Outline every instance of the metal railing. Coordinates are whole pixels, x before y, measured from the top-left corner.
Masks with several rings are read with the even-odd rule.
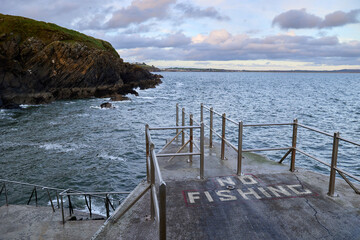
[[[0,179],[2,186],[0,192],[0,197],[4,191],[6,205],[8,206],[8,190],[6,186],[10,184],[20,185],[22,186],[31,187],[32,189],[27,205],[29,205],[34,196],[36,206],[38,206],[38,189],[46,192],[49,201],[54,213],[55,209],[51,195],[55,195],[58,209],[61,209],[62,219],[63,224],[65,223],[64,204],[63,196],[68,198],[68,208],[71,217],[74,212],[74,208],[71,200],[71,196],[81,196],[81,195],[85,197],[85,202],[90,214],[90,219],[92,216],[92,208],[91,197],[100,198],[104,200],[106,212],[106,218],[109,218],[110,214],[110,207],[115,211],[114,205],[111,201],[109,196],[112,195],[125,194],[129,194],[129,192],[81,192],[70,189],[63,189],[39,185],[7,180],[5,179]],[[102,196],[105,195],[105,197]]]
[[[203,124],[199,126],[193,126],[192,115],[190,116],[190,126],[185,126],[184,114],[182,127],[178,125],[178,119],[176,127],[149,127],[149,125],[145,125],[146,151],[146,161],[147,181],[150,185],[150,204],[151,220],[156,219],[159,227],[159,239],[166,239],[166,182],[163,180],[158,160],[158,157],[170,157],[169,162],[175,157],[180,157],[189,156],[189,162],[192,162],[193,158],[192,157],[197,155],[200,156],[200,178],[204,179],[204,128]],[[155,151],[155,147],[150,132],[157,130],[176,130],[176,134],[157,154]],[[174,153],[162,153],[174,140],[178,138],[181,133],[182,135],[182,145],[178,151]],[[197,146],[193,139],[193,129],[200,129],[200,147]],[[185,130],[190,130],[189,140],[185,142],[185,136],[186,134]],[[181,153],[181,152],[189,143],[189,152]],[[196,146],[199,150],[199,152],[193,152],[193,146]],[[156,176],[158,180],[156,184]]]
[[[64,202],[63,198],[66,197],[68,198],[68,206],[70,218],[74,212],[74,210],[73,205],[71,201],[71,196],[83,196],[84,198],[85,204],[89,212],[90,217],[91,219],[93,214],[92,209],[93,211],[92,204],[92,198],[98,198],[103,200],[106,211],[106,218],[110,218],[110,206],[113,212],[114,210],[115,212],[115,208],[113,203],[111,202],[110,195],[122,195],[126,194],[127,195],[131,193],[129,192],[80,192],[69,189],[65,189],[60,194],[59,192],[61,209],[62,219],[63,225],[65,222],[64,206]]]
[[[360,178],[355,176],[344,170],[337,167],[337,163],[339,143],[340,140],[356,146],[360,146],[360,144],[340,137],[340,134],[337,132],[333,134],[327,133],[317,129],[298,123],[297,118],[291,123],[272,123],[250,124],[244,124],[243,121],[235,121],[227,117],[225,113],[222,114],[216,111],[211,107],[201,104],[200,109],[200,123],[209,129],[209,147],[213,148],[213,135],[215,135],[221,139],[221,159],[225,160],[225,145],[227,145],[237,152],[237,175],[242,175],[242,154],[246,152],[273,151],[284,150],[288,150],[278,163],[282,163],[291,152],[290,169],[293,173],[295,169],[295,165],[296,151],[327,166],[330,168],[329,190],[328,193],[329,196],[334,196],[336,172],[342,177],[355,192],[356,194],[360,194],[359,189],[346,177],[349,177],[356,181],[360,182]],[[290,147],[272,148],[250,149],[243,149],[243,129],[247,127],[277,127],[279,126],[292,126],[292,139]],[[297,140],[298,127],[300,127],[333,138],[333,142],[331,164],[329,164],[307,153],[296,146]],[[238,128],[238,138],[237,147],[226,138],[226,121],[235,124]],[[221,129],[221,133],[216,132],[213,127],[214,121],[214,114],[220,116],[222,121]],[[208,110],[210,114],[209,125],[203,123],[204,121],[204,109]],[[179,107],[177,103],[176,108],[176,125],[178,126],[179,116]],[[183,115],[182,119],[184,119],[185,112],[184,108],[182,109]]]

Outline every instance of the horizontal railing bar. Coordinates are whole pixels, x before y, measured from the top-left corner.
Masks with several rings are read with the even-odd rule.
[[[207,105],[203,105],[204,108],[210,111],[211,109],[212,108],[205,106]]]
[[[164,130],[179,129],[192,129],[201,128],[201,126],[176,126],[174,127],[152,127],[148,129],[151,130]]]
[[[360,178],[357,177],[341,169],[337,167],[334,167],[335,171],[336,169],[337,171],[342,173],[354,179],[355,180],[359,181],[360,183]]]
[[[114,214],[113,219],[116,221],[122,217],[138,200],[151,188],[151,185],[149,184],[148,183],[146,187],[128,206],[120,213],[121,214],[115,216]]]
[[[69,192],[65,192],[65,193],[58,194],[61,195],[65,196],[70,195],[98,195],[115,194],[130,194],[130,192],[79,192],[73,193]]]
[[[243,127],[259,127],[274,126],[280,126],[293,125],[293,123],[265,123],[261,124],[244,124]]]
[[[196,142],[195,143],[195,138],[193,138],[193,143],[196,148],[200,151],[200,149]],[[189,134],[185,132],[185,136],[186,134],[189,138]]]
[[[160,216],[159,203],[157,198],[157,194],[155,185],[152,185],[151,187],[152,191],[153,195],[152,193],[153,202],[155,203],[154,205],[155,211],[157,224],[158,222],[159,224]]]
[[[243,149],[242,152],[251,152],[266,151],[271,151],[284,150],[288,150],[292,148],[290,147],[287,147],[283,148],[271,148],[255,149]]]
[[[167,154],[157,154],[157,157],[170,157],[175,156],[173,157],[178,156],[191,156],[200,155],[200,153],[171,153]]]
[[[301,150],[297,148],[296,147],[296,151],[297,151],[317,161],[331,168],[331,165],[325,162],[324,162],[321,160]]]
[[[238,150],[230,141],[225,138],[224,140],[226,144],[232,148],[237,152]]]
[[[174,136],[176,137],[174,137],[160,150],[157,152],[159,153],[163,151],[177,138],[183,131],[184,130],[180,131]]]
[[[357,146],[360,146],[360,144],[355,142],[353,142],[349,140],[339,137],[340,140],[347,142],[351,144],[353,144]]]
[[[237,125],[240,123],[238,122],[236,122],[236,121],[229,118],[225,117],[225,119]]]
[[[152,154],[153,163],[155,167],[158,177],[160,182],[163,181],[163,180],[160,169],[156,154],[155,155],[155,151],[153,148],[150,152],[150,154]]]
[[[297,123],[297,125],[309,130],[322,134],[328,136],[333,137],[333,134],[327,133],[317,129],[301,124]]]
[[[221,116],[223,115],[219,113],[214,110],[212,110],[213,112],[214,113],[220,116]],[[210,107],[208,107],[204,105],[203,106],[203,107],[210,111],[211,111]]]
[[[3,182],[16,184],[35,187],[46,189],[53,190],[63,191],[66,189],[55,188],[51,187],[47,187],[39,185],[26,183],[14,181],[2,179],[0,179],[0,182]]]

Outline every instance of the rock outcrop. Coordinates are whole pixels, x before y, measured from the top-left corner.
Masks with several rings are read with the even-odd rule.
[[[161,82],[160,75],[152,74],[140,67],[124,62],[108,42],[93,38],[72,30],[62,28],[54,24],[37,21],[25,18],[0,14],[0,108],[15,107],[20,104],[36,104],[47,103],[60,99],[71,99],[95,97],[109,97],[123,95],[130,93],[137,94],[134,88],[144,89],[154,87]]]

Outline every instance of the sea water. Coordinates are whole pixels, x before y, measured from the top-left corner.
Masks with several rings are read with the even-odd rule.
[[[0,110],[0,178],[65,189],[69,188],[83,192],[104,191],[130,191],[146,177],[145,154],[145,124],[152,126],[175,126],[176,103],[185,108],[186,112],[194,114],[195,120],[199,120],[201,103],[213,107],[216,112],[228,114],[226,116],[237,122],[241,120],[244,124],[261,123],[291,123],[296,118],[301,123],[332,134],[338,131],[342,137],[360,143],[360,75],[344,73],[170,73],[163,72],[163,83],[154,89],[138,90],[139,96],[129,96],[130,100],[119,102],[112,102],[114,109],[100,109],[100,104],[110,99],[89,99],[57,101],[50,104],[33,106],[25,105],[20,109],[12,110]],[[280,127],[244,127],[243,149],[263,148],[291,147],[292,126]],[[298,147],[330,164],[332,149],[332,138],[299,127],[298,134]],[[360,148],[340,141],[338,165],[356,176],[360,176]],[[325,166],[298,153],[296,157],[296,166],[327,174],[330,170]],[[9,190],[10,203],[25,204],[33,189],[8,186]],[[174,136],[174,131],[153,132],[156,148],[160,149],[170,137]],[[227,121],[226,137],[237,146],[237,125]],[[263,152],[270,160],[279,161],[287,151]],[[214,129],[221,133],[221,118],[214,115]],[[78,198],[75,205],[79,208],[86,208],[83,199]],[[205,124],[209,122],[209,111],[204,111]],[[96,203],[101,214],[105,211],[100,202]],[[0,203],[5,202],[3,193],[0,197]],[[42,202],[48,204],[45,193]],[[220,141],[216,136],[213,141]],[[288,159],[283,163],[288,165]]]

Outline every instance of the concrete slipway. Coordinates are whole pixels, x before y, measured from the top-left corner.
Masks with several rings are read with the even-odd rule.
[[[360,197],[341,179],[336,179],[336,197],[327,196],[330,177],[298,168],[295,172],[289,172],[289,166],[271,161],[262,156],[249,153],[245,154],[243,161],[243,176],[236,176],[236,154],[230,150],[226,153],[226,160],[220,160],[219,146],[211,149],[205,147],[205,180],[199,180],[199,159],[194,157],[193,163],[188,163],[186,157],[176,157],[169,162],[169,158],[158,158],[162,173],[167,185],[166,210],[167,239],[360,239]],[[95,235],[92,239],[158,239],[157,223],[147,220],[150,213],[149,194],[145,194],[122,218],[117,218],[130,201],[124,203]],[[142,182],[129,197],[129,200],[134,198],[146,184]],[[179,146],[172,145],[166,152],[175,152]]]
[[[295,172],[290,172],[288,164],[278,164],[259,155],[245,153],[243,160],[243,175],[236,177],[236,154],[230,150],[226,152],[226,160],[220,160],[219,147],[215,145],[213,149],[205,148],[205,180],[199,180],[199,158],[195,157],[192,163],[188,163],[186,157],[176,157],[169,162],[169,158],[162,157],[158,158],[162,173],[167,185],[166,210],[167,239],[360,239],[360,197],[342,180],[336,178],[336,197],[327,196],[329,176],[316,173],[297,168]],[[50,208],[45,215],[41,207],[34,211],[34,207],[14,206],[4,206],[0,208],[0,239],[91,239],[122,239],[158,239],[158,229],[155,221],[149,220],[150,209],[149,202],[150,196],[148,192],[128,211],[122,217],[118,217],[130,203],[145,187],[146,183],[142,181],[109,219],[102,225],[103,221],[68,221],[62,226],[60,214],[56,217],[52,215]],[[166,152],[176,152],[178,146],[171,145]]]

